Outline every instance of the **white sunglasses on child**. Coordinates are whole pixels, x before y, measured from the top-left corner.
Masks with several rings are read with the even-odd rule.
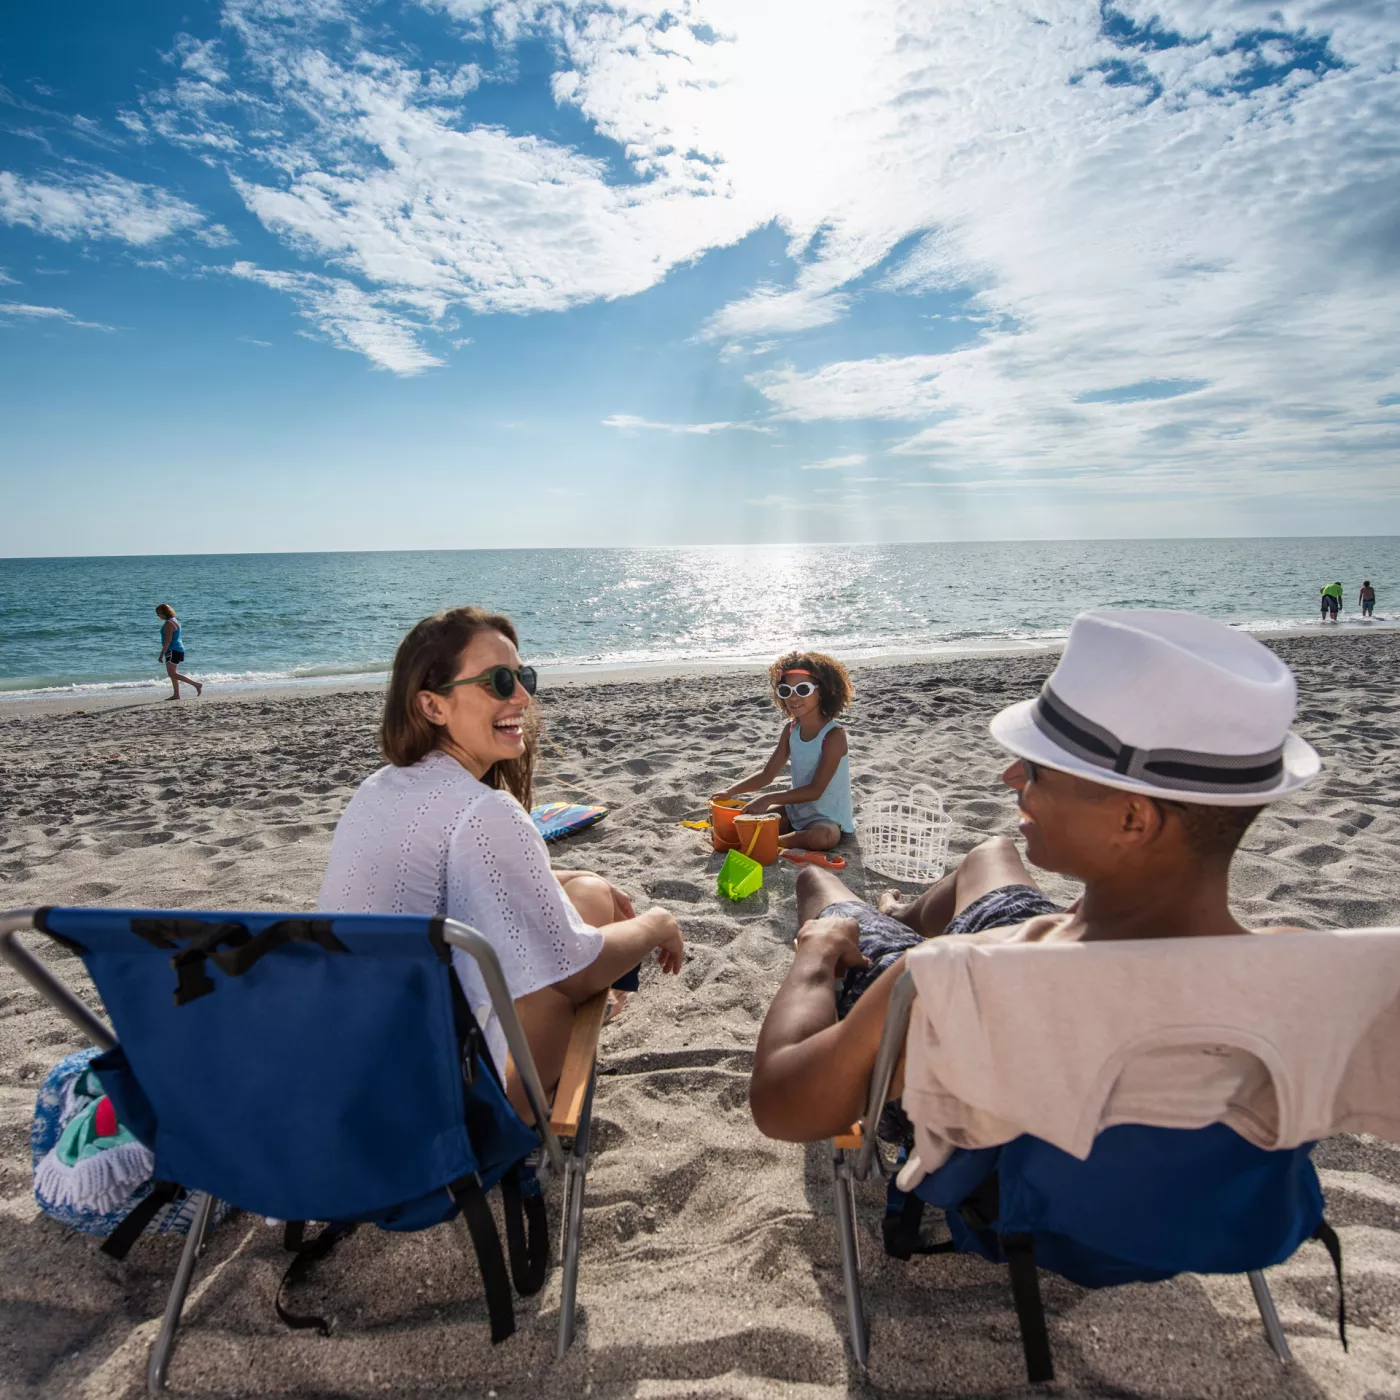
[[[788,699],[795,695],[800,698],[806,698],[817,692],[819,686],[809,681],[804,681],[791,685],[784,683],[779,683],[776,687],[776,692],[779,698]]]

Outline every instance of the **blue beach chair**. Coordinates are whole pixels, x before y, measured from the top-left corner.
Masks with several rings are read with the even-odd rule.
[[[1222,1123],[1196,1130],[1118,1124],[1100,1133],[1084,1161],[1026,1134],[1000,1147],[957,1151],[906,1196],[889,1176],[883,1232],[886,1254],[905,1261],[915,1254],[970,1252],[1007,1265],[1030,1383],[1053,1380],[1053,1362],[1039,1285],[1039,1269],[1045,1268],[1087,1288],[1166,1280],[1179,1273],[1247,1273],[1269,1343],[1282,1362],[1291,1354],[1262,1270],[1289,1258],[1306,1239],[1324,1244],[1338,1273],[1340,1338],[1346,1346],[1340,1243],[1324,1218],[1320,1185],[1309,1157],[1313,1144],[1272,1152],[1257,1148]],[[862,1369],[868,1363],[868,1335],[861,1296],[855,1222],[854,1179],[888,1171],[875,1133],[909,1026],[916,985],[907,970],[892,991],[864,1116],[848,1133],[832,1140],[838,1226],[852,1351]],[[921,1218],[926,1204],[943,1208],[951,1238],[931,1245],[921,1240]]]
[[[286,1222],[296,1257],[279,1291],[276,1310],[291,1326],[326,1326],[320,1319],[297,1317],[282,1308],[282,1291],[358,1223],[415,1231],[463,1214],[481,1266],[494,1343],[515,1329],[510,1281],[487,1193],[500,1185],[515,1289],[525,1297],[541,1288],[550,1262],[541,1179],[552,1169],[564,1178],[563,1276],[557,1352],[562,1356],[573,1338],[579,1248],[598,1040],[607,993],[580,1007],[551,1113],[497,959],[483,935],[455,921],[427,917],[49,908],[0,915],[0,956],[105,1052],[93,1065],[123,1124],[154,1151],[156,1187],[124,1222],[122,1249],[181,1187],[193,1194],[195,1214],[149,1363],[148,1387],[161,1390],[176,1329],[216,1201]],[[527,1127],[509,1104],[451,964],[454,947],[475,958],[540,1128]],[[81,957],[112,1023],[104,1023],[18,939],[34,929]],[[328,1221],[316,1242],[301,1247],[301,1225]],[[539,1175],[526,1159],[539,1152]]]

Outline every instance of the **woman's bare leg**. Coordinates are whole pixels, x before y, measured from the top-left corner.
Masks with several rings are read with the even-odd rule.
[[[596,927],[613,922],[617,915],[610,884],[603,877],[587,872],[572,872],[567,880],[560,883],[564,892],[586,923]],[[628,992],[610,987],[608,994],[607,1020],[612,1020],[621,1012],[629,996]]]
[[[552,1095],[561,1073],[574,1021],[575,1007],[568,997],[553,987],[546,987],[515,1000],[514,1005],[546,1096]],[[506,1093],[516,1110],[527,1123],[533,1123],[533,1116],[513,1060],[508,1058],[506,1076]]]

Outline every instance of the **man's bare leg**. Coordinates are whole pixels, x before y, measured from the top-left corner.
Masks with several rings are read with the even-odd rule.
[[[1038,888],[1015,846],[1007,837],[995,836],[983,842],[966,855],[958,867],[915,899],[904,903],[893,891],[881,897],[877,907],[926,938],[942,934],[953,918],[977,900],[993,890],[1009,885],[1022,885]]]

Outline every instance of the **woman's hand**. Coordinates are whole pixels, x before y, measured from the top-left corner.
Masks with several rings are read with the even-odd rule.
[[[674,975],[680,972],[684,964],[684,941],[677,920],[666,910],[657,906],[649,910],[644,917],[651,921],[657,942],[656,948],[658,960],[663,972]]]
[[[794,943],[798,955],[817,958],[833,978],[847,971],[868,966],[870,962],[861,951],[859,944],[859,922],[850,916],[836,916],[810,920],[800,928]]]

